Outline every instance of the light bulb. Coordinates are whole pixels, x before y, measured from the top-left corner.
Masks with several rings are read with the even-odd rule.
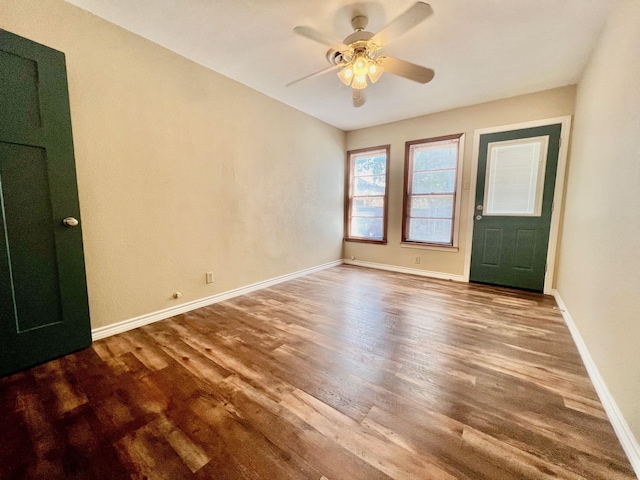
[[[369,78],[372,83],[376,83],[379,79],[384,71],[383,67],[372,62],[369,66],[368,74]]]
[[[367,87],[366,74],[365,76],[355,75],[353,79],[353,81],[351,85],[353,89],[363,89]]]
[[[359,76],[364,77],[366,76],[369,68],[369,61],[366,57],[362,55],[358,55],[355,59],[353,66],[353,72],[355,76]]]
[[[353,72],[352,67],[348,66],[343,69],[337,74],[339,78],[345,85],[349,86],[353,77]]]

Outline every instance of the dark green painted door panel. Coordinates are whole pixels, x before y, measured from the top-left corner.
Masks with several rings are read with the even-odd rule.
[[[561,130],[561,124],[481,135],[478,162],[477,183],[475,205],[479,206],[474,223],[470,277],[470,281],[539,291],[543,291],[555,182],[557,168]],[[482,208],[486,208],[485,189],[489,144],[544,136],[548,137],[546,164],[540,216],[485,216]]]
[[[64,55],[59,52],[0,29],[0,377],[89,346],[91,338],[82,241],[81,225],[72,228],[64,226],[63,219],[70,216],[80,220]]]

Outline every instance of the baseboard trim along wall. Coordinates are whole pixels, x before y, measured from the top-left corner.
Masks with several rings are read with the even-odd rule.
[[[465,282],[465,279],[463,275],[458,275],[412,268],[396,266],[395,265],[383,264],[358,260],[345,259],[342,261],[346,264],[376,269],[384,270],[421,276],[439,279],[456,281],[461,282]]]
[[[609,419],[636,474],[640,479],[640,445],[632,432],[599,372],[597,367],[586,346],[575,323],[565,305],[557,290],[553,290],[553,295],[556,301],[580,354],[589,376],[601,401]]]
[[[92,337],[94,341],[143,326],[200,308],[220,302],[258,290],[291,280],[342,264],[343,260],[337,260],[324,264],[266,280],[218,294],[147,314],[106,326],[92,329]]]
[[[92,329],[92,336],[94,341],[159,321],[200,308],[253,292],[262,289],[343,264],[351,265],[446,280],[465,282],[465,276],[357,260],[344,259],[330,262],[324,264],[266,280],[197,300],[147,314],[106,326]],[[640,479],[640,445],[634,436],[599,372],[581,336],[577,327],[557,290],[553,290],[553,295],[580,354],[589,376],[601,401],[611,423],[636,474]]]
[[[356,260],[345,259],[330,262],[317,266],[284,275],[197,300],[129,319],[109,325],[92,329],[92,337],[94,341],[121,333],[203,307],[220,302],[258,290],[314,273],[343,263],[358,266],[410,274],[440,279],[464,282],[464,276],[438,272]]]

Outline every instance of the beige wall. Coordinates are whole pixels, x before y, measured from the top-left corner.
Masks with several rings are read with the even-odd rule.
[[[341,258],[344,133],[200,66],[60,0],[3,0],[0,4],[0,27],[66,52],[90,300],[94,328]],[[637,316],[640,311],[640,62],[640,4],[634,0],[624,0],[614,15],[579,87],[557,285],[601,373],[637,438],[640,434],[640,323]],[[400,248],[404,141],[466,132],[463,183],[468,185],[474,129],[573,114],[575,87],[566,87],[350,132],[346,136],[347,150],[391,143],[389,245],[383,246],[347,243],[342,254],[360,260],[463,275],[469,190],[463,190],[460,247],[458,253]],[[215,271],[215,285],[204,285],[204,271]],[[185,295],[177,302],[170,297],[176,288]],[[414,264],[414,256],[421,255],[421,265]]]
[[[0,27],[66,53],[92,324],[95,328],[341,258],[343,188],[345,133],[183,58],[61,0],[1,0],[0,5]],[[205,285],[205,271],[215,272],[215,284]],[[176,288],[184,294],[178,301],[171,298]]]
[[[640,3],[636,0],[623,0],[612,15],[578,89],[571,158],[569,164],[562,243],[560,249],[557,289],[578,328],[599,371],[636,438],[640,439],[640,30]]]
[[[389,210],[388,245],[380,245],[345,242],[344,257],[363,261],[462,276],[464,272],[465,251],[468,247],[465,242],[467,229],[470,173],[471,168],[474,130],[489,127],[511,124],[574,114],[575,86],[560,88],[452,110],[369,128],[347,132],[347,150],[387,144],[391,144],[391,161],[389,181]],[[459,240],[459,251],[430,250],[401,247],[402,204],[405,142],[458,133],[466,133],[463,172],[463,185]],[[415,264],[415,256],[421,256],[420,264]]]

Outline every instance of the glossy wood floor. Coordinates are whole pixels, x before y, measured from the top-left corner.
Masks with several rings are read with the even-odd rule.
[[[63,479],[137,478],[160,479],[521,479],[631,479],[635,477],[601,406],[553,299],[542,295],[442,281],[347,266],[341,266],[96,342],[89,349],[0,380],[0,474],[2,478]]]

